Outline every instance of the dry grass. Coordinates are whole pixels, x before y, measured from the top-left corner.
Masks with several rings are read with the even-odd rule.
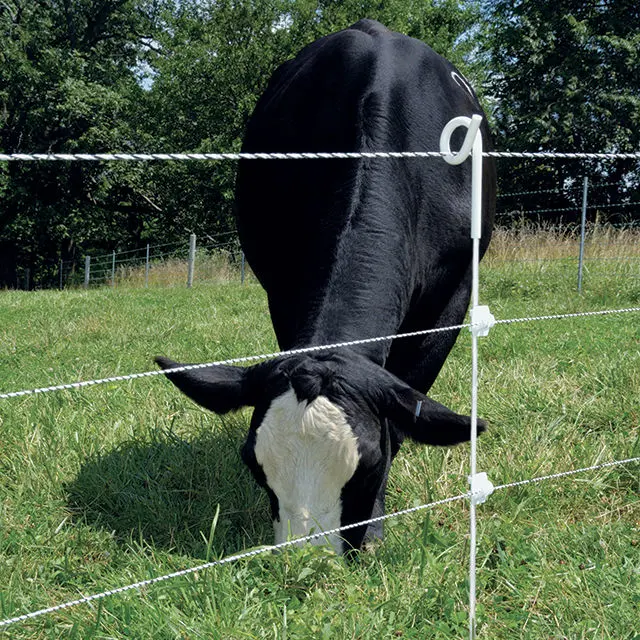
[[[485,260],[489,264],[561,260],[577,262],[580,242],[579,229],[575,225],[571,227],[545,226],[523,224],[510,228],[499,227],[494,230],[492,241]],[[614,261],[624,263],[635,271],[635,265],[640,264],[640,228],[618,228],[594,224],[587,228],[585,247],[585,260]],[[241,281],[241,266],[238,254],[225,250],[219,250],[214,252],[198,252],[194,272],[194,282],[228,283]],[[169,257],[150,262],[148,282],[150,287],[184,286],[187,281],[187,259],[180,257]],[[116,287],[145,287],[145,265],[139,261],[129,265],[120,263],[116,272]],[[111,285],[111,274],[108,270],[102,279],[92,279],[92,284]],[[246,280],[255,282],[255,278],[246,264]]]
[[[580,240],[579,227],[568,227],[523,225],[516,227],[495,229],[486,260],[491,262],[566,259],[578,259]],[[585,259],[594,258],[640,258],[640,228],[620,228],[591,225],[587,227],[585,242]]]
[[[241,268],[240,261],[230,251],[219,251],[214,253],[197,254],[194,270],[194,282],[205,282],[218,283],[239,282],[241,278]],[[151,261],[149,269],[148,283],[149,287],[183,286],[187,283],[188,271],[188,263],[186,259],[177,257]],[[119,265],[116,271],[116,286],[145,287],[145,265],[138,263],[130,265]],[[107,273],[104,281],[96,281],[96,284],[111,284],[110,273]],[[245,276],[250,279],[252,275],[247,265]]]

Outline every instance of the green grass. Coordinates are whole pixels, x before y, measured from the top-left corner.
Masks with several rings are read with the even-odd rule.
[[[160,377],[0,402],[0,619],[191,566],[272,540],[267,501],[239,460],[239,451],[247,426],[249,412],[219,418],[198,408]],[[350,565],[323,548],[306,548],[246,560],[7,627],[0,635],[18,638],[460,638],[467,635],[468,507],[464,501],[387,522],[385,542]],[[640,465],[629,465],[495,493],[479,510],[478,559],[479,639],[640,638]],[[481,380],[479,412],[491,425],[479,443],[479,466],[497,484],[640,454],[640,323],[636,314],[498,326],[480,343]],[[199,284],[189,291],[184,287],[0,294],[0,390],[13,390],[147,370],[158,353],[193,363],[276,350],[265,299],[258,286]],[[482,301],[500,318],[640,305],[639,274],[610,271],[594,263],[585,275],[585,295],[575,294],[575,264],[555,263],[488,263],[482,271]],[[407,444],[395,462],[389,486],[389,511],[465,492],[469,446],[444,450]],[[464,332],[431,394],[458,411],[469,412],[470,338]]]

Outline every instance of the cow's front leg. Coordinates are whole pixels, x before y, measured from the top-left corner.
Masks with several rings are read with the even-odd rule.
[[[395,429],[390,421],[386,421],[382,426],[384,433],[381,447],[386,456],[385,468],[382,480],[376,496],[372,513],[371,518],[378,518],[386,514],[385,504],[388,476],[393,460],[398,452],[403,439],[402,433]],[[363,544],[366,546],[373,546],[384,538],[384,521],[378,521],[369,525],[365,534]]]

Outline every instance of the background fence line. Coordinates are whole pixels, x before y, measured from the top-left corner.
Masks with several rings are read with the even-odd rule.
[[[151,284],[179,284],[181,279],[186,286],[207,280],[245,281],[245,262],[236,231],[225,231],[211,235],[202,230],[185,228],[185,238],[170,242],[150,243],[134,248],[113,249],[108,253],[90,254],[70,260],[57,259],[18,268],[17,287],[26,289],[43,286],[45,280],[49,287],[63,289],[68,286],[116,286],[127,283],[148,288]],[[498,194],[498,209],[496,213],[496,230],[516,233],[523,229],[533,233],[539,228],[543,233],[554,232],[576,240],[574,257],[578,260],[577,271],[578,291],[581,291],[585,266],[591,261],[601,259],[593,248],[607,246],[613,248],[615,243],[607,237],[614,228],[620,232],[640,230],[640,200],[624,200],[631,196],[630,185],[612,182],[589,184],[585,194],[584,186],[577,183],[568,186]],[[531,202],[526,203],[526,208],[518,208],[517,197],[540,195],[540,208],[531,208]],[[619,250],[627,254],[608,258],[624,260],[637,257],[628,242]],[[606,201],[598,202],[602,198],[597,191],[618,185],[621,189],[615,194],[604,194]],[[197,237],[196,254],[189,254],[190,237],[193,232]],[[544,199],[551,195],[573,202],[570,206],[556,206],[558,198]],[[600,222],[600,212],[608,212],[608,221]],[[531,258],[513,259],[527,263]],[[618,202],[611,202],[613,196],[621,198]],[[184,276],[180,276],[180,268],[184,268]],[[491,244],[488,257],[492,254],[493,248]]]
[[[189,235],[182,240],[169,243],[149,244],[133,249],[117,250],[107,254],[94,255],[88,254],[81,259],[55,261],[55,274],[50,279],[51,287],[61,290],[70,287],[117,286],[121,284],[149,287],[153,279],[158,286],[173,284],[180,279],[180,269],[184,270],[183,283],[187,285],[190,266],[189,255]],[[574,255],[558,257],[518,258],[506,258],[492,257],[491,244],[486,259],[498,262],[520,262],[566,260],[579,260],[580,245],[585,246],[583,266],[593,261],[633,261],[640,258],[640,251],[635,255],[628,255],[634,248],[621,246],[620,251],[621,255],[605,256],[594,255],[594,249],[607,247],[615,248],[617,241],[607,238],[610,232],[640,232],[640,220],[625,222],[600,224],[591,222],[585,217],[584,224],[555,224],[540,228],[541,233],[556,232],[575,239]],[[226,232],[217,236],[205,234],[196,237],[196,251],[193,257],[193,283],[223,278],[227,281],[246,281],[244,255],[235,232]],[[549,212],[556,214],[563,211],[579,213],[580,207],[519,211],[507,211],[497,214],[496,230],[500,229],[500,217],[512,219]],[[23,269],[17,288],[28,289],[33,285],[33,271],[28,267]],[[588,205],[587,210],[599,210],[603,208],[640,206],[640,202],[615,205]],[[537,226],[528,222],[526,229],[532,233],[536,233]],[[582,271],[579,264],[576,268],[576,275]],[[572,232],[572,226],[578,227],[578,232]],[[163,275],[163,270],[169,270],[168,274]],[[219,263],[216,269],[216,259]]]
[[[496,213],[496,217],[509,217],[528,216],[546,214],[568,213],[569,212],[573,213],[581,211],[581,206],[577,205],[573,207],[562,207],[546,209],[514,210],[505,211]],[[634,207],[640,206],[640,201],[633,201],[620,203],[602,204],[590,205],[586,208],[599,210],[604,209]]]
[[[223,272],[233,274],[243,284],[245,280],[242,270],[244,256],[237,237],[237,232],[221,232],[214,236],[204,233],[200,236],[189,233],[184,240],[154,244],[149,243],[133,249],[114,250],[109,253],[96,255],[87,254],[82,258],[70,260],[60,260],[56,262],[56,275],[51,279],[52,287],[61,290],[68,287],[114,286],[135,279],[135,270],[139,269],[145,276],[140,278],[145,288],[150,286],[150,275],[156,270],[168,267],[169,262],[184,262],[184,283],[188,286],[190,272],[191,282],[207,280],[206,275],[198,274],[196,267],[197,261],[201,262],[202,269],[206,269],[208,263],[218,258],[225,258],[231,267]],[[18,284],[18,288],[29,289],[33,281],[30,268],[25,268]],[[194,252],[190,254],[191,235],[196,237]],[[179,264],[172,264],[175,271],[180,269]]]
[[[497,198],[498,200],[512,197],[517,197],[525,195],[552,194],[562,194],[573,189],[581,189],[581,185],[577,182],[565,187],[557,187],[549,189],[542,189],[523,191],[502,193],[498,193]],[[606,188],[614,186],[620,186],[620,182],[613,182],[609,183],[591,183],[589,188],[593,189]]]

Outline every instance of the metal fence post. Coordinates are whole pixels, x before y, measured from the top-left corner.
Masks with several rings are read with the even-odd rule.
[[[196,235],[191,232],[189,240],[189,249],[188,268],[188,272],[187,287],[191,288],[193,283],[196,248]]]
[[[24,290],[29,290],[30,282],[30,269],[31,268],[27,267],[24,270]]]
[[[146,252],[145,273],[145,288],[148,288],[149,281],[150,251],[150,246],[147,242],[146,248]]]
[[[584,257],[584,251],[586,228],[586,213],[587,205],[588,183],[588,178],[585,174],[583,185],[583,200],[582,204],[581,227],[578,273],[578,293],[582,292],[583,269]]]
[[[115,286],[115,270],[116,258],[116,254],[115,249],[112,254],[112,281],[111,285],[113,289]]]
[[[244,251],[241,251],[241,284],[244,285],[245,281],[245,256]]]
[[[85,261],[84,284],[84,288],[87,289],[89,285],[90,277],[90,271],[91,259],[90,255],[86,255],[85,257]]]
[[[59,289],[62,290],[63,288],[63,261],[61,258],[60,262],[59,271]]]

